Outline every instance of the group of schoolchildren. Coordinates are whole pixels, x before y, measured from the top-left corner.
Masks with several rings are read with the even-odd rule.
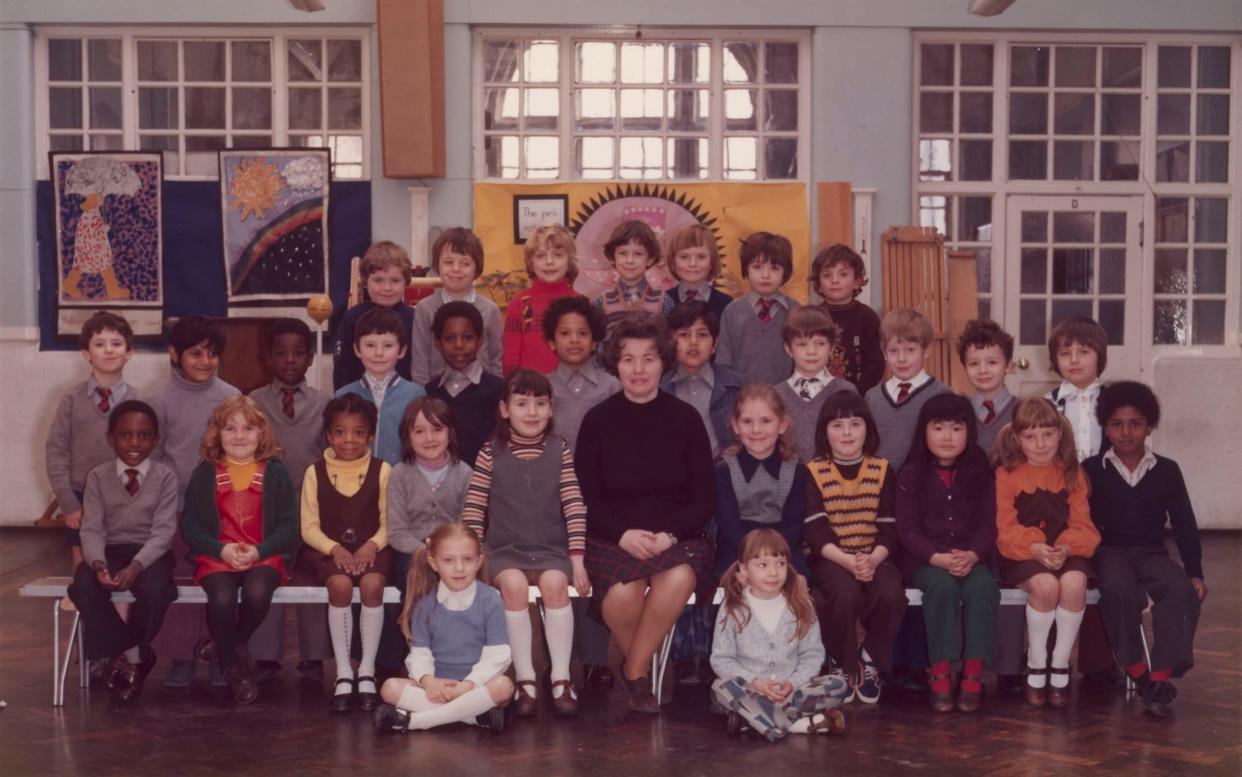
[[[270,602],[279,584],[322,585],[328,604],[297,607],[302,673],[322,682],[322,660],[336,659],[330,710],[372,709],[378,730],[413,730],[459,721],[503,729],[506,711],[533,716],[542,691],[559,716],[579,711],[569,660],[576,650],[589,678],[607,680],[608,631],[569,595],[593,593],[584,558],[591,519],[575,469],[575,444],[586,413],[621,388],[596,358],[602,343],[628,315],[662,319],[677,353],[659,386],[698,411],[715,457],[714,569],[725,597],[703,642],[716,676],[712,696],[734,731],[746,725],[774,741],[790,732],[841,732],[843,702],[877,703],[907,608],[906,585],[921,589],[932,708],[970,712],[980,708],[983,666],[991,659],[1001,583],[1027,591],[1024,699],[1034,706],[1068,704],[1071,657],[1089,588],[1100,588],[1100,610],[1117,664],[1138,685],[1145,710],[1164,718],[1176,692],[1169,679],[1187,671],[1204,584],[1198,530],[1178,465],[1149,449],[1161,410],[1152,390],[1137,382],[1101,383],[1108,348],[1101,325],[1080,316],[1057,324],[1048,342],[1050,364],[1064,381],[1046,397],[1014,398],[1005,389],[1014,340],[992,321],[970,321],[956,344],[974,397],[957,395],[923,369],[933,335],[929,321],[910,308],[878,315],[856,299],[867,280],[860,256],[834,244],[814,257],[810,282],[824,303],[801,306],[780,291],[792,277],[792,246],[783,236],[759,231],[743,241],[739,258],[748,293],[734,300],[714,286],[721,265],[714,234],[696,224],[673,233],[664,247],[644,222],[619,224],[604,249],[617,283],[594,301],[573,292],[578,266],[573,235],[559,225],[535,229],[524,249],[531,286],[511,298],[506,314],[473,287],[483,268],[483,247],[470,229],[448,229],[432,247],[441,288],[412,308],[403,301],[412,268],[404,251],[388,241],[372,245],[360,265],[367,298],[341,319],[332,398],[306,383],[315,348],[308,327],[288,318],[271,324],[266,353],[274,381],[245,397],[215,375],[225,340],[218,326],[196,315],[177,320],[169,334],[170,381],[141,402],[123,376],[134,338],[124,318],[99,312],[84,324],[79,344],[92,373],[59,403],[47,444],[47,467],[78,561],[69,593],[84,621],[87,654],[119,700],[136,700],[159,654],[170,662],[165,688],[188,688],[199,663],[240,703],[254,702],[260,682],[279,668],[283,615]],[[400,631],[407,677],[376,683],[376,660],[384,634]],[[550,671],[542,684],[533,664],[529,586],[538,586]],[[175,607],[174,573],[192,577],[206,592],[207,608]],[[1154,600],[1155,642],[1148,661],[1138,639],[1146,598]],[[664,257],[678,284],[665,292],[651,286],[645,273]],[[1164,550],[1165,523],[1171,521],[1183,567]],[[399,614],[383,600],[390,584],[404,593]],[[113,604],[114,591],[132,591],[133,605]]]

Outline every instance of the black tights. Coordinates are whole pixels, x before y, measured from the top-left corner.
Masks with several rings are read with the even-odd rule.
[[[280,573],[272,567],[260,566],[241,572],[215,572],[202,577],[201,584],[207,596],[207,619],[209,631],[215,640],[222,665],[226,667],[236,664],[239,659],[237,651],[265,619],[274,591],[280,581]],[[241,593],[239,608],[238,601],[239,588]]]

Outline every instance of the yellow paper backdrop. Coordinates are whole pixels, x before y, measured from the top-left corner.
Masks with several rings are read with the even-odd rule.
[[[633,184],[606,182],[577,182],[554,184],[521,184],[481,183],[474,186],[474,229],[486,249],[485,268],[488,273],[498,270],[520,270],[524,267],[523,246],[514,242],[514,195],[566,195],[568,199],[567,221],[571,227],[604,202],[628,196],[656,197],[674,201],[696,211],[700,219],[716,229],[725,270],[739,278],[738,250],[741,240],[754,231],[767,231],[785,235],[793,246],[794,273],[783,291],[799,301],[806,302],[811,242],[806,186],[802,183],[706,183]]]

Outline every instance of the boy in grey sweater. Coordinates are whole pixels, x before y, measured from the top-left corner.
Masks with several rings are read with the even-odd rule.
[[[839,341],[839,331],[828,312],[822,306],[798,306],[791,311],[782,326],[781,332],[785,351],[792,359],[794,366],[793,374],[787,379],[776,384],[775,388],[784,403],[789,418],[794,444],[799,459],[803,464],[815,457],[815,439],[822,432],[816,428],[821,407],[831,394],[841,391],[857,392],[855,386],[844,378],[832,376],[828,370],[829,360]]]
[[[169,332],[168,352],[172,363],[171,381],[155,391],[148,401],[155,412],[162,435],[153,457],[169,466],[176,474],[178,486],[176,508],[179,518],[183,508],[185,491],[192,472],[200,460],[200,449],[211,413],[219,402],[241,392],[216,375],[225,341],[224,333],[213,321],[201,316],[192,315],[178,319]],[[167,690],[187,690],[193,682],[194,668],[193,647],[207,633],[204,609],[197,606],[182,606],[171,612],[156,644],[156,649],[173,660],[163,685]],[[188,558],[188,548],[178,531],[174,538],[175,574],[192,578],[196,567]],[[218,684],[225,682],[220,674]]]
[[[891,311],[881,320],[880,337],[887,369],[892,377],[867,391],[865,400],[875,420],[880,439],[877,456],[887,459],[895,472],[903,465],[911,449],[921,407],[933,396],[952,391],[946,386],[923,370],[933,335],[931,323],[919,312],[908,307]]]
[[[177,479],[171,468],[148,457],[159,440],[158,421],[152,407],[135,399],[119,403],[109,416],[106,438],[114,451],[114,458],[92,469],[86,478],[81,536],[84,561],[77,566],[68,593],[82,615],[87,659],[112,658],[107,685],[122,702],[136,700],[156,659],[151,643],[159,631],[167,608],[178,595],[172,578],[173,562],[171,547],[176,528]],[[128,609],[128,622],[120,616],[110,600],[113,591],[133,591],[136,602]]]
[[[793,271],[791,242],[783,236],[766,232],[756,232],[747,237],[740,250],[741,270],[749,285],[750,292],[728,304],[722,315],[716,353],[716,363],[736,370],[746,382],[772,385],[788,377],[793,363],[782,347],[781,330],[785,318],[797,302],[779,291],[790,280]]]
[[[75,384],[58,403],[46,443],[46,471],[67,527],[66,539],[72,550],[74,568],[83,561],[79,533],[83,507],[82,502],[87,474],[97,466],[114,458],[114,453],[106,438],[109,412],[132,393],[123,376],[124,367],[133,354],[133,330],[126,319],[114,313],[99,311],[85,321],[79,335],[80,351],[92,370],[87,381]]]

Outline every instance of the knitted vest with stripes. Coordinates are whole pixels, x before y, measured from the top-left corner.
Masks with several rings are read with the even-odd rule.
[[[837,544],[842,550],[852,553],[868,553],[873,550],[878,532],[876,521],[882,487],[889,462],[880,458],[865,456],[854,480],[845,480],[833,461],[815,460],[809,464],[809,469],[822,496],[824,511],[838,539]]]

